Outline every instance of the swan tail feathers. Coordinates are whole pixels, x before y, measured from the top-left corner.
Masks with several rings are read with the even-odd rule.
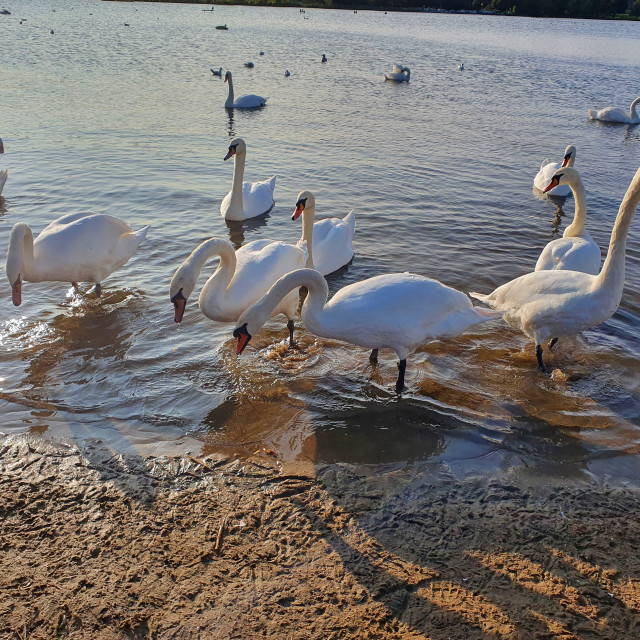
[[[352,209],[343,220],[347,222],[349,229],[349,233],[350,237],[353,237],[355,231],[356,223],[354,210]]]
[[[132,235],[136,237],[138,245],[140,245],[144,240],[145,239],[149,229],[151,225],[148,225],[132,233]]]
[[[592,119],[597,119],[597,111],[594,109],[589,109],[588,112],[589,117]]]

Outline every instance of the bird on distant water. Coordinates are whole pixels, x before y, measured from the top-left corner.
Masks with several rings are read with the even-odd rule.
[[[321,59],[321,63],[322,61],[323,63],[328,61],[328,60],[325,54],[323,54]]]
[[[222,67],[220,67],[219,70],[216,70],[212,68],[210,68],[211,71],[214,76],[222,77]]]
[[[244,63],[244,66],[248,68],[254,68],[254,66],[255,66],[253,62],[248,62]]]
[[[284,74],[286,76],[284,77],[289,77],[291,75],[289,71],[290,70],[286,70]]]

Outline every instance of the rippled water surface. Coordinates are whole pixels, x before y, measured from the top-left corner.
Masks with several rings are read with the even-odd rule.
[[[223,450],[242,454],[272,448],[281,459],[378,463],[429,460],[494,467],[520,465],[538,472],[636,478],[640,440],[640,219],[634,222],[628,244],[626,288],[620,310],[605,325],[561,342],[549,362],[569,377],[565,383],[546,379],[537,371],[532,343],[500,321],[488,323],[452,341],[427,345],[408,360],[407,389],[400,399],[393,393],[395,354],[384,352],[374,372],[363,349],[300,332],[300,350],[286,351],[282,319],[272,320],[240,359],[235,356],[232,326],[210,322],[199,312],[194,294],[182,325],[175,325],[167,288],[175,268],[206,237],[230,238],[236,245],[261,237],[296,242],[302,227],[290,219],[298,191],[309,188],[316,196],[318,216],[357,213],[354,261],[328,280],[332,293],[344,285],[385,272],[411,270],[465,291],[485,291],[532,269],[543,245],[565,228],[573,213],[573,200],[553,202],[535,197],[531,181],[545,156],[559,161],[566,144],[575,143],[588,198],[588,228],[604,252],[621,198],[640,163],[640,127],[609,126],[586,121],[588,107],[627,106],[636,96],[640,46],[640,23],[564,21],[468,16],[224,7],[205,13],[199,5],[7,0],[12,16],[0,16],[0,134],[6,146],[0,165],[11,172],[0,205],[0,252],[4,255],[12,225],[25,220],[36,233],[62,214],[78,211],[106,212],[152,230],[134,259],[103,283],[104,298],[74,297],[67,283],[24,283],[22,307],[13,307],[5,274],[0,283],[0,429],[6,433],[30,432],[81,440],[95,438],[121,449],[160,445],[171,450]],[[263,179],[277,172],[276,205],[267,217],[244,225],[226,225],[218,209],[230,186],[233,167],[222,160],[233,134],[247,140],[247,179]],[[270,96],[262,111],[229,114],[223,107],[227,86],[208,69],[232,69],[237,92]],[[410,84],[384,83],[383,74],[396,61],[412,68]],[[199,287],[216,267],[213,260],[202,274]]]

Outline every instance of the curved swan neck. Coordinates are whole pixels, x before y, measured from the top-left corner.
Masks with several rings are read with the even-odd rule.
[[[21,280],[38,281],[37,270],[34,257],[33,238],[33,234],[31,228],[25,223],[17,223],[12,229],[10,237],[7,255],[6,270],[7,275],[12,285],[20,275]]]
[[[234,156],[234,169],[232,181],[230,204],[230,208],[232,211],[236,210],[242,213],[242,217],[244,216],[243,199],[243,181],[246,158],[246,153],[236,153]]]
[[[310,269],[314,269],[312,250],[313,231],[315,216],[315,204],[312,204],[303,210],[302,217],[302,236],[301,241],[306,243],[308,255],[306,263],[306,267]]]
[[[312,269],[298,269],[287,274],[279,279],[262,298],[246,311],[237,322],[239,326],[246,321],[251,323],[253,331],[257,332],[267,320],[280,301],[291,291],[302,286],[306,286],[308,290],[308,295],[303,305],[302,312],[302,318],[312,332],[316,333],[316,329],[322,326],[322,313],[328,297],[328,286],[323,276],[318,272]]]
[[[633,120],[638,120],[639,117],[636,110],[637,105],[640,103],[640,97],[637,97],[632,103],[630,107],[630,118]]]
[[[621,203],[613,228],[608,252],[602,269],[598,278],[600,287],[612,291],[618,288],[621,296],[624,283],[625,267],[625,252],[627,235],[637,207],[640,200],[640,169],[638,169]]]
[[[571,224],[564,231],[563,237],[581,236],[584,232],[586,221],[586,193],[582,182],[579,176],[576,176],[569,184],[574,196],[575,204],[575,209],[574,218]]]

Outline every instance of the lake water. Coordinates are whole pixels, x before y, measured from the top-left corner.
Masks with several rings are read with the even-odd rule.
[[[620,309],[610,321],[575,338],[562,340],[548,362],[569,376],[567,383],[552,382],[537,371],[533,345],[501,321],[486,324],[456,340],[427,345],[408,359],[406,392],[399,398],[392,390],[397,372],[395,355],[385,351],[374,374],[366,350],[299,332],[301,350],[286,353],[282,319],[271,322],[239,359],[229,325],[213,323],[200,314],[194,293],[181,326],[175,325],[168,290],[172,274],[186,256],[207,237],[231,238],[236,245],[261,237],[296,242],[302,225],[290,219],[298,191],[309,188],[316,196],[318,217],[356,211],[355,258],[348,268],[329,278],[330,290],[382,273],[411,270],[465,291],[487,291],[532,269],[540,250],[572,220],[573,198],[558,204],[534,196],[531,182],[545,156],[559,161],[566,145],[573,142],[588,198],[588,228],[605,253],[620,200],[640,162],[640,127],[609,126],[587,121],[588,107],[627,106],[636,96],[640,46],[640,23],[422,14],[227,7],[204,13],[202,6],[66,0],[5,1],[11,16],[0,16],[0,133],[6,148],[0,166],[11,170],[0,205],[0,252],[4,257],[12,225],[25,220],[37,233],[53,219],[75,210],[118,215],[136,228],[152,224],[148,237],[130,262],[104,282],[102,301],[71,297],[66,283],[24,283],[22,307],[13,307],[5,273],[0,274],[0,431],[82,441],[95,438],[118,450],[251,453],[272,448],[282,460],[400,464],[410,461],[443,463],[452,469],[520,467],[533,473],[632,479],[639,477],[640,412],[640,219],[634,222],[628,244],[626,288]],[[229,227],[219,214],[220,202],[230,188],[233,166],[222,161],[231,135],[247,140],[247,180],[278,176],[275,207],[264,220]],[[232,69],[236,92],[270,96],[266,109],[229,114],[223,107],[228,87],[208,67]],[[411,83],[397,85],[382,80],[394,61],[411,67]],[[215,268],[205,268],[195,293]]]

